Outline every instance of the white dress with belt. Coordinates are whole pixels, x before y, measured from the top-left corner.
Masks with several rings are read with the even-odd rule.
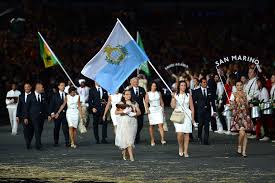
[[[116,108],[116,104],[117,104],[121,101],[122,95],[123,94],[120,93],[116,94],[110,95],[111,99],[111,104],[112,106],[110,112],[112,121],[114,126],[116,126],[118,122],[118,117],[121,115],[117,115],[115,114]]]
[[[184,114],[185,115],[184,119],[184,123],[182,124],[178,123],[174,123],[176,133],[177,132],[188,133],[192,133],[192,117],[190,107],[189,105],[190,95],[189,93],[186,93],[182,94],[177,94],[175,95],[176,101],[176,106],[175,110],[177,111],[181,111],[181,112],[185,111]],[[180,104],[185,108],[183,109]]]
[[[79,112],[78,107],[79,95],[71,96],[72,95],[67,95],[67,106],[66,117],[68,124],[69,127],[72,127],[77,128],[78,127],[79,119]]]
[[[149,106],[149,112],[148,116],[150,125],[164,124],[163,123],[163,109],[160,104],[160,93],[156,91],[155,92],[151,92],[151,91],[147,93],[148,95],[150,108]]]

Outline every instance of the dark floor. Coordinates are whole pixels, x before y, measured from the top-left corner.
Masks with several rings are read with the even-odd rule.
[[[248,158],[239,157],[236,153],[236,146],[237,136],[229,136],[210,133],[211,139],[211,145],[207,146],[203,145],[199,145],[196,141],[191,143],[190,148],[190,158],[186,159],[178,156],[178,149],[173,125],[169,123],[169,131],[167,134],[167,140],[168,144],[163,146],[158,142],[155,147],[149,146],[148,125],[145,125],[142,134],[142,144],[136,145],[135,152],[135,162],[123,161],[119,150],[114,145],[114,138],[110,124],[108,131],[110,144],[95,145],[91,127],[86,135],[79,135],[78,139],[79,145],[78,149],[65,148],[63,144],[63,134],[60,133],[61,142],[59,147],[53,147],[53,122],[47,122],[44,129],[42,142],[44,146],[44,151],[29,150],[25,149],[21,125],[19,129],[19,135],[15,136],[10,136],[10,126],[0,126],[0,182],[107,182],[199,182],[247,182],[251,183],[275,182],[275,144],[270,142],[264,143],[253,140],[249,140],[248,153]],[[156,136],[159,140],[159,135],[156,130]]]

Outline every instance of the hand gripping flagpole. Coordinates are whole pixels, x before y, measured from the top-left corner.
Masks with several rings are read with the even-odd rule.
[[[217,73],[219,77],[225,92],[226,96],[228,100],[229,102],[230,100],[230,99],[225,87],[225,86],[222,80],[219,69],[217,68],[219,67],[216,67]]]
[[[57,62],[60,66],[64,72],[65,74],[71,82],[76,89],[77,87],[76,86],[66,71],[62,65],[59,61],[57,57],[56,56],[47,43],[44,39],[42,35],[41,35],[39,31],[38,33],[45,44],[52,54],[54,58],[55,58]]]

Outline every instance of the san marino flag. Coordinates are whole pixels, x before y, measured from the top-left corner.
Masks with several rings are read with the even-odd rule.
[[[112,31],[107,40],[99,52],[86,64],[81,72],[83,75],[93,80],[94,80],[110,93],[114,94],[117,90],[130,75],[134,71],[143,63],[149,60],[147,56],[144,51],[140,48],[120,21],[121,20],[117,20],[116,24]]]

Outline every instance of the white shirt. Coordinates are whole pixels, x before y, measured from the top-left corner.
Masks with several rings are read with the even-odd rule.
[[[257,78],[255,77],[251,79],[250,79],[244,89],[248,97],[248,99],[257,98],[258,98],[259,92],[258,86],[257,83]]]
[[[82,103],[86,103],[88,100],[89,96],[89,92],[90,88],[86,86],[85,87],[81,88],[83,87],[78,87],[77,91],[80,97],[80,102]]]
[[[206,95],[207,97],[207,88],[205,88],[201,87],[202,92],[203,96]]]
[[[100,99],[102,99],[103,93],[102,88],[97,86],[96,87],[97,92],[99,89],[100,93]]]
[[[31,94],[31,92],[27,93],[25,91],[25,104],[27,100],[27,96],[30,94]]]
[[[6,97],[19,97],[19,95],[22,93],[20,91],[16,90],[11,90],[8,92],[7,93]],[[6,98],[6,102],[7,108],[16,108],[18,103],[18,101],[17,99],[17,103],[14,103],[13,104],[12,99],[8,99]]]
[[[271,101],[275,100],[275,84],[273,84],[273,85],[270,92],[270,97]]]
[[[35,91],[36,100],[39,102],[39,101],[43,101],[41,99],[41,94]]]
[[[134,91],[134,92],[137,96],[139,93],[139,88],[137,87],[133,87]]]
[[[65,98],[65,92],[63,92],[59,90],[59,94],[61,99],[62,99],[62,94],[63,96],[63,101]]]
[[[258,98],[261,102],[263,99],[263,102],[268,102],[269,100],[269,96],[268,91],[264,86],[263,88],[259,90],[259,94]]]
[[[224,93],[224,88],[222,82],[218,82],[217,85],[216,95],[218,96],[218,99],[221,99]]]

